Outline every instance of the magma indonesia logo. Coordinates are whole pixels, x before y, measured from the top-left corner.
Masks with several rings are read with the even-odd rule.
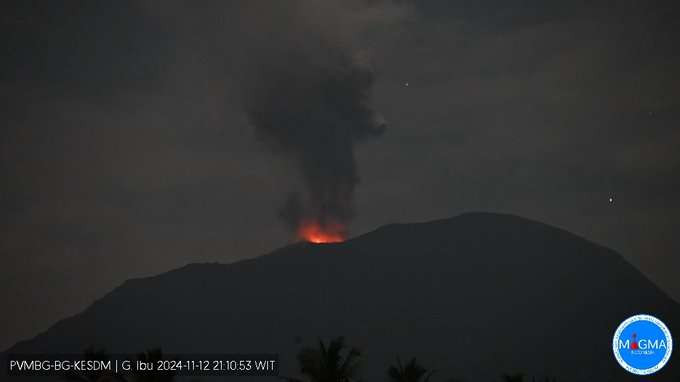
[[[646,375],[654,373],[661,369],[669,361],[672,351],[672,339],[670,331],[663,322],[653,316],[640,314],[629,318],[621,323],[614,334],[613,343],[613,351],[616,359],[623,368],[632,373],[640,375]]]

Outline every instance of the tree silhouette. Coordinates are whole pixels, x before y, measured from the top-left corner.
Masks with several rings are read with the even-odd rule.
[[[133,381],[138,382],[170,382],[174,380],[174,373],[170,371],[159,371],[154,369],[153,371],[137,372]],[[138,354],[137,359],[139,361],[151,363],[157,368],[157,362],[165,359],[161,348],[154,348],[142,353]]]
[[[512,374],[503,374],[502,378],[504,382],[523,382],[524,380],[525,375],[522,373],[516,373]]]
[[[141,372],[138,372],[131,376],[124,376],[119,373],[115,373],[112,371],[101,370],[97,371],[70,372],[61,377],[63,380],[71,382],[127,382],[131,381],[136,382],[172,382],[175,376],[173,372],[153,370]],[[161,348],[153,348],[137,355],[137,360],[143,362],[150,363],[157,367],[157,361],[165,359]],[[82,359],[85,360],[110,361],[110,356],[104,349],[96,350],[91,346],[84,351]]]
[[[69,371],[61,378],[66,381],[77,382],[98,382],[119,381],[123,382],[127,380],[122,375],[114,373],[113,371],[103,370],[99,370],[95,371],[79,371],[81,372]],[[92,347],[88,347],[83,353],[82,359],[86,361],[109,361],[110,357],[106,351],[102,349],[97,350]]]
[[[401,364],[401,359],[397,358],[397,364],[389,367],[387,372],[389,379],[393,382],[428,382],[434,371],[429,371],[417,362],[416,358],[414,357],[405,365]]]
[[[303,348],[298,355],[298,359],[301,374],[307,377],[310,382],[349,382],[356,381],[357,374],[361,353],[355,348],[351,348],[346,351],[347,347],[342,336],[334,339],[327,346],[320,339],[318,348]],[[294,378],[284,377],[284,379],[290,382],[302,382],[298,379]]]

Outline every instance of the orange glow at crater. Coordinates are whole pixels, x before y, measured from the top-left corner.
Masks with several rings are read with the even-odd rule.
[[[298,229],[298,234],[299,238],[305,241],[318,244],[325,243],[336,243],[344,241],[345,237],[344,232],[344,227],[339,224],[327,224],[323,225],[315,221],[304,221]]]

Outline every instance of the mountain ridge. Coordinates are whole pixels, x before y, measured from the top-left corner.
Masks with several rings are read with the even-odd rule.
[[[286,354],[287,372],[294,372],[295,337],[309,342],[312,338],[345,335],[365,349],[381,364],[390,361],[396,348],[410,352],[454,374],[468,375],[451,364],[445,346],[431,344],[439,339],[460,340],[479,357],[450,348],[476,376],[491,365],[499,367],[493,374],[519,368],[540,375],[565,375],[564,358],[556,355],[547,358],[534,348],[548,347],[561,331],[571,333],[570,323],[607,345],[575,358],[599,369],[589,373],[566,373],[576,380],[614,376],[620,381],[629,378],[614,362],[609,344],[616,325],[630,314],[655,313],[680,323],[680,310],[676,302],[612,250],[567,231],[514,215],[487,213],[469,213],[428,222],[390,224],[341,243],[327,244],[294,243],[260,256],[229,263],[193,263],[158,275],[127,280],[78,314],[60,321],[44,332],[7,350],[12,352],[79,351],[86,345],[101,345],[112,351],[135,351],[154,346],[178,352],[202,352],[232,343],[237,352],[275,349]],[[499,338],[510,344],[485,352],[474,344],[477,338],[492,341]],[[264,333],[249,334],[224,332],[229,325],[260,328]],[[519,342],[509,335],[516,329],[533,348],[517,351]],[[595,316],[592,329],[583,315]],[[368,374],[375,378],[382,374],[374,367]],[[540,367],[533,367],[527,359],[539,359]],[[622,296],[616,287],[621,285],[630,296]],[[578,347],[572,337],[560,340]],[[172,330],[179,332],[177,338],[167,339]],[[275,300],[259,304],[257,298]]]

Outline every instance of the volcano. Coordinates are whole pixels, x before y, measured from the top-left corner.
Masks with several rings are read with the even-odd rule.
[[[426,223],[388,225],[361,236],[336,244],[297,243],[256,258],[228,264],[194,264],[152,277],[129,280],[74,317],[63,320],[35,338],[17,344],[8,351],[18,353],[49,352],[74,353],[92,345],[106,348],[110,353],[135,352],[158,346],[171,353],[280,353],[282,375],[294,375],[297,371],[295,356],[303,345],[314,345],[318,339],[344,335],[348,343],[362,349],[364,358],[361,374],[367,381],[384,381],[386,369],[397,358],[415,357],[427,367],[437,370],[434,381],[456,377],[471,381],[499,381],[501,373],[521,372],[541,378],[552,375],[562,381],[637,381],[614,361],[611,348],[612,335],[619,323],[629,316],[643,312],[661,318],[671,330],[680,333],[680,306],[615,252],[560,229],[515,216],[485,213],[473,213]],[[658,381],[676,381],[680,373],[676,354],[666,367],[648,379]]]
[[[339,224],[334,225],[332,224],[321,224],[313,220],[302,222],[298,230],[298,238],[303,241],[316,244],[333,243],[338,243],[345,240],[344,227]]]

